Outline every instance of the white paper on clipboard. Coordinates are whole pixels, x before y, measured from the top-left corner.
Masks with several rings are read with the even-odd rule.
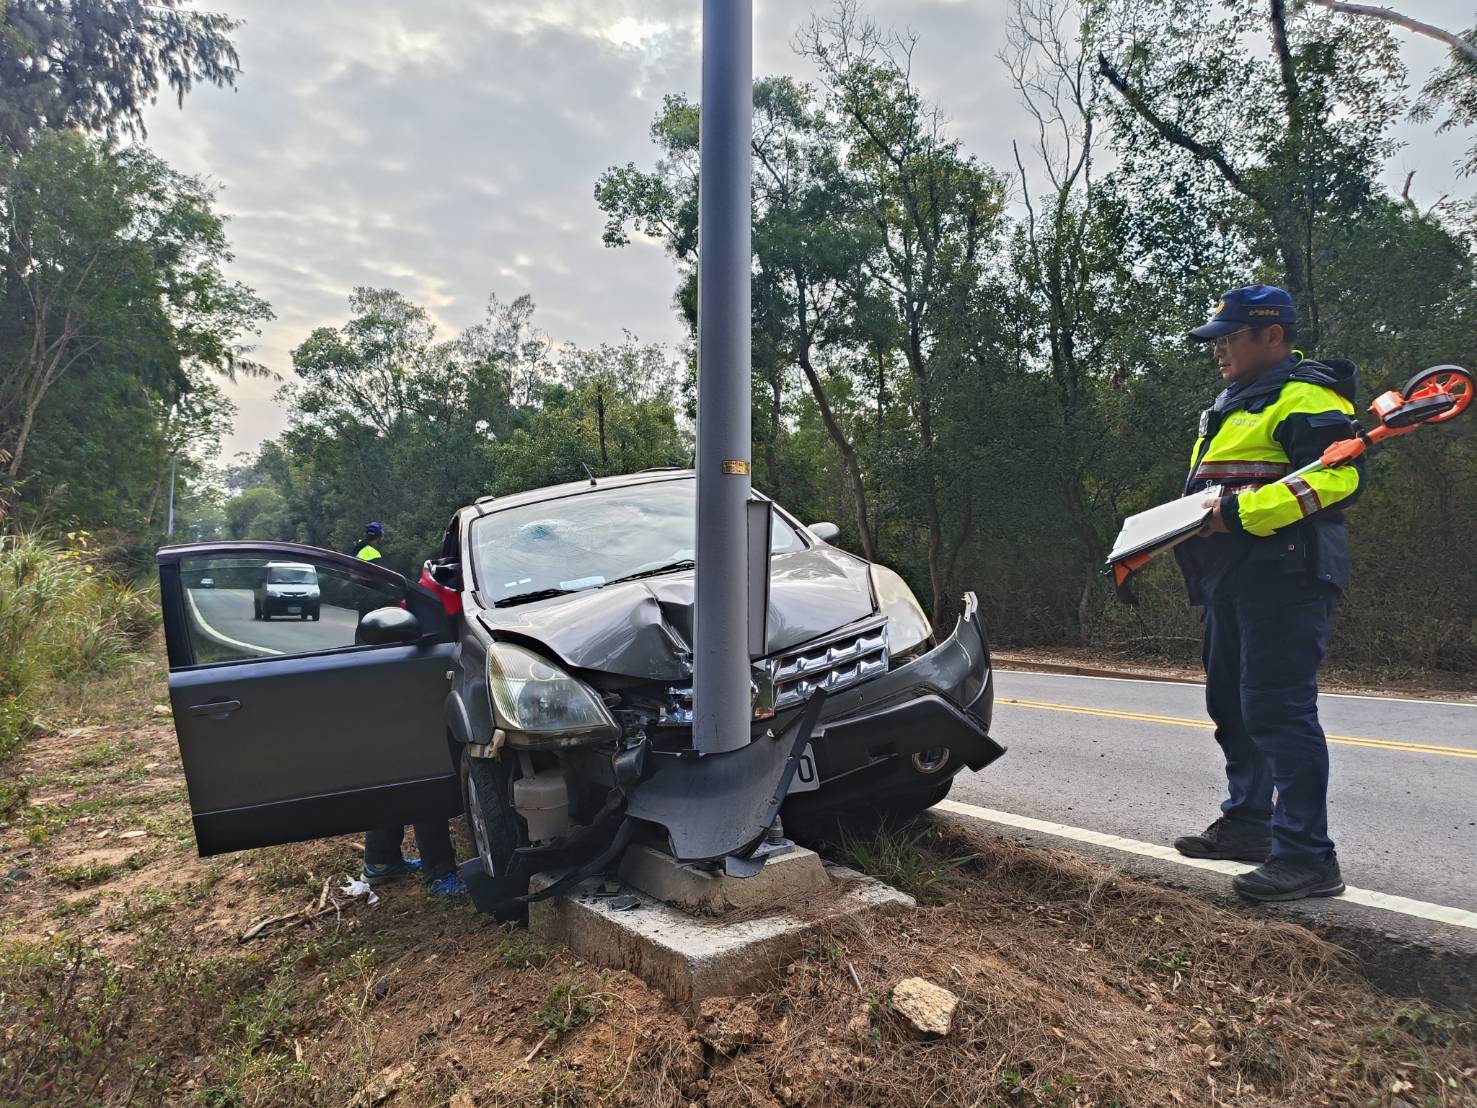
[[[1210,517],[1213,508],[1205,506],[1206,502],[1218,500],[1223,492],[1222,486],[1212,486],[1201,491],[1155,507],[1126,519],[1107,561],[1109,565],[1136,554],[1167,549],[1194,536]]]

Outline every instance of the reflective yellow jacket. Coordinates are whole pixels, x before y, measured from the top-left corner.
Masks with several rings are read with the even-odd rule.
[[[1290,473],[1317,459],[1331,442],[1351,437],[1357,376],[1351,363],[1337,362],[1332,366],[1295,356],[1245,386],[1228,388],[1202,416],[1200,432],[1192,449],[1186,495],[1216,485],[1223,485],[1222,514],[1231,534],[1193,540],[1175,549],[1194,603],[1203,603],[1227,571],[1245,559],[1283,562],[1285,568],[1308,568],[1318,577],[1341,588],[1347,584],[1348,559],[1342,512],[1358,495],[1363,477],[1363,461],[1292,478]]]

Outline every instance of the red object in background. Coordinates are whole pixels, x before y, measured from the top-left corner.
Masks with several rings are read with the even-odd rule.
[[[459,593],[443,585],[433,578],[429,562],[423,565],[422,574],[418,583],[432,592],[440,599],[446,612],[450,616],[460,615],[462,611],[462,602]]]

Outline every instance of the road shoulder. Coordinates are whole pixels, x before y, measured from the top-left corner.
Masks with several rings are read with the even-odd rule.
[[[947,802],[934,812],[934,818],[988,830],[1019,844],[1070,852],[1165,886],[1189,893],[1249,917],[1297,923],[1354,955],[1363,975],[1378,988],[1395,996],[1417,996],[1445,1006],[1477,1006],[1477,930],[1387,911],[1336,897],[1269,906],[1252,904],[1232,892],[1229,875],[1132,853],[1062,835],[985,819],[974,806]]]

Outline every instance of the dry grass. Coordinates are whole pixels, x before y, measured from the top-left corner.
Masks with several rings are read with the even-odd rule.
[[[782,1104],[848,1104],[1467,1104],[1477,1102],[1477,1041],[1471,1016],[1443,1016],[1374,996],[1334,949],[1302,928],[1247,919],[1063,854],[1022,847],[927,819],[902,833],[922,856],[913,868],[944,867],[949,876],[930,887],[943,904],[920,911],[900,927],[836,931],[828,946],[792,967],[782,991],[759,1005],[778,1030],[773,1047],[761,1055],[771,1090]],[[892,984],[915,974],[952,988],[963,1000],[954,1035],[945,1043],[923,1043],[910,1036],[887,1004]],[[866,991],[859,996],[849,968],[854,967]],[[831,1084],[818,1094],[814,1078]]]

